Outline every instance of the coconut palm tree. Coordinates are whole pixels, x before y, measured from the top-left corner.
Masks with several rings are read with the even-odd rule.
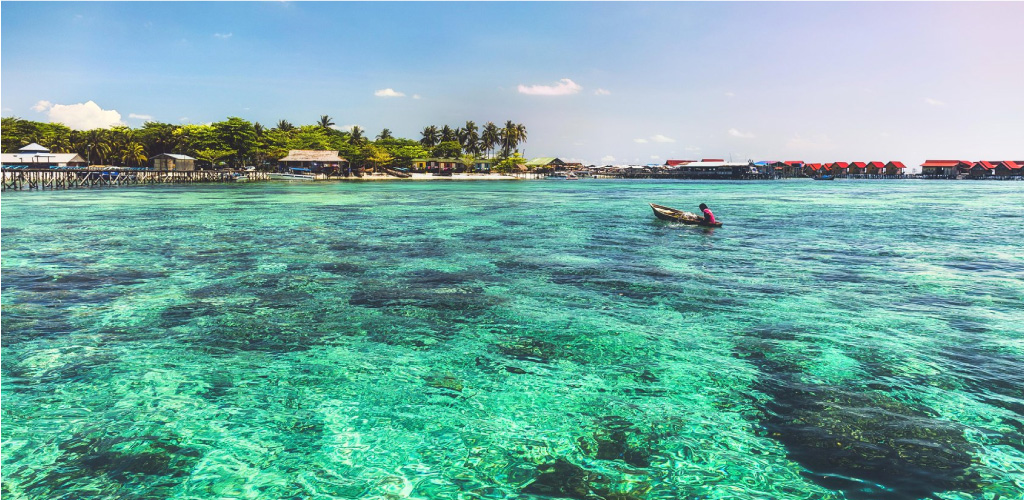
[[[420,144],[427,148],[432,148],[439,143],[439,132],[436,126],[432,125],[425,127],[421,133],[423,137],[419,140]]]
[[[278,122],[276,128],[281,131],[286,132],[293,131],[295,127],[291,123],[284,119],[283,119]]]
[[[145,150],[142,144],[134,141],[132,141],[125,144],[122,148],[120,161],[123,161],[126,166],[132,167],[136,167],[140,166],[146,162],[148,158],[145,154]]]
[[[479,152],[479,143],[480,139],[477,125],[472,121],[467,121],[465,127],[461,128],[460,142],[464,150],[474,155]]]
[[[444,142],[457,141],[457,135],[455,131],[449,125],[444,125],[441,130],[440,135],[440,142]]]
[[[384,128],[381,132],[377,137],[377,140],[381,140],[392,139],[393,137],[392,133],[388,128]]]
[[[516,130],[516,147],[518,150],[518,145],[526,142],[527,136],[527,131],[525,125],[520,123],[515,126]]]
[[[482,147],[490,153],[493,153],[493,148],[499,144],[500,138],[499,130],[493,122],[488,122],[484,127],[481,136]]]
[[[335,125],[335,124],[332,120],[328,115],[321,115],[318,124],[321,128],[326,129],[331,129],[329,128]]]
[[[518,129],[514,123],[510,120],[507,120],[500,132],[502,151],[502,156],[507,158],[516,147],[518,144]]]
[[[361,128],[357,126],[353,126],[349,134],[349,138],[350,142],[354,144],[359,144],[365,141],[364,135],[363,137],[364,132]]]

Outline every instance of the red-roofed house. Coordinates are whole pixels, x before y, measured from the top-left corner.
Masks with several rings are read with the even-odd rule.
[[[865,167],[865,173],[869,175],[884,175],[885,163],[878,161],[873,161],[867,163]]]
[[[726,160],[722,159],[703,159],[700,161],[705,162],[723,162]]]
[[[865,162],[850,162],[848,166],[848,175],[862,175],[866,173],[867,166]]]
[[[822,166],[820,163],[808,163],[803,165],[803,175],[810,177],[814,177],[820,175]]]
[[[1000,161],[996,167],[995,171],[995,175],[999,177],[1020,177],[1024,172],[1024,168],[1022,168],[1022,162],[1006,161]]]
[[[833,162],[831,169],[833,175],[846,175],[848,172],[849,163],[845,162]]]
[[[897,161],[889,161],[885,166],[885,175],[903,175],[906,169],[905,165],[901,162]]]
[[[960,160],[927,160],[922,165],[922,176],[947,177],[954,177],[960,173],[961,169],[969,169],[974,166],[972,162]]]
[[[995,172],[997,162],[981,161],[975,163],[969,170],[969,174],[971,178],[983,178],[993,176]]]

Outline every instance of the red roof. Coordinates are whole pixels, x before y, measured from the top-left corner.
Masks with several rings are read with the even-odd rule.
[[[980,161],[973,164],[974,168],[979,166],[985,169],[993,169],[997,166],[992,163],[993,162],[985,161]]]
[[[1007,168],[1013,170],[1021,169],[1023,167],[1022,166],[1013,161],[1002,161],[1001,164]]]
[[[851,162],[849,165],[853,167],[861,168],[865,168],[866,166],[867,165],[863,162]]]
[[[705,162],[724,162],[724,159],[703,159],[700,161]]]
[[[821,169],[822,165],[817,163],[813,163],[811,164],[810,164],[805,165],[811,168],[811,169],[816,171]]]
[[[850,165],[846,162],[837,162],[833,163],[834,168],[835,167],[842,168],[846,168]]]
[[[667,166],[675,166],[677,165],[690,163],[694,160],[667,160],[666,163]]]
[[[872,166],[879,169],[884,168],[885,164],[883,162],[877,161],[873,161],[868,163],[869,166]]]
[[[954,167],[962,163],[970,164],[971,163],[959,160],[926,160],[926,162],[920,166],[925,167]]]
[[[901,162],[897,161],[891,161],[888,163],[898,169],[906,169],[905,165]]]

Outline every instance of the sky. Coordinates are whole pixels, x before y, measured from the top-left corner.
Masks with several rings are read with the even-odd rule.
[[[386,127],[397,136],[418,139],[424,126],[513,121],[527,126],[526,157],[552,156],[588,164],[643,164],[675,159],[846,161],[901,161],[913,167],[927,159],[1024,160],[1024,2],[446,2],[4,2],[0,3],[0,105],[2,116],[63,123],[78,130],[123,124],[137,128],[147,121],[202,124],[238,117],[271,127],[283,118],[296,125],[313,124],[326,114],[343,130],[357,124],[373,137]]]

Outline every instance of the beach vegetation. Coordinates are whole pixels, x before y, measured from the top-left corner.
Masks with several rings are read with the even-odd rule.
[[[411,168],[416,157],[449,158],[470,170],[478,159],[510,159],[512,165],[526,163],[516,152],[525,139],[525,127],[508,120],[503,128],[490,121],[481,127],[471,120],[460,127],[431,125],[424,127],[418,139],[397,138],[390,128],[385,128],[374,138],[356,125],[346,132],[335,127],[335,120],[328,115],[321,115],[315,123],[298,126],[282,118],[272,127],[235,117],[207,124],[175,124],[149,120],[136,129],[124,125],[80,131],[73,130],[63,124],[37,122],[16,117],[4,117],[2,123],[2,145],[4,152],[14,152],[30,143],[38,143],[55,152],[78,153],[90,164],[145,168],[150,157],[166,153],[187,155],[196,158],[199,169],[252,166],[265,170],[276,169],[276,160],[287,155],[290,150],[335,150],[355,168]]]

